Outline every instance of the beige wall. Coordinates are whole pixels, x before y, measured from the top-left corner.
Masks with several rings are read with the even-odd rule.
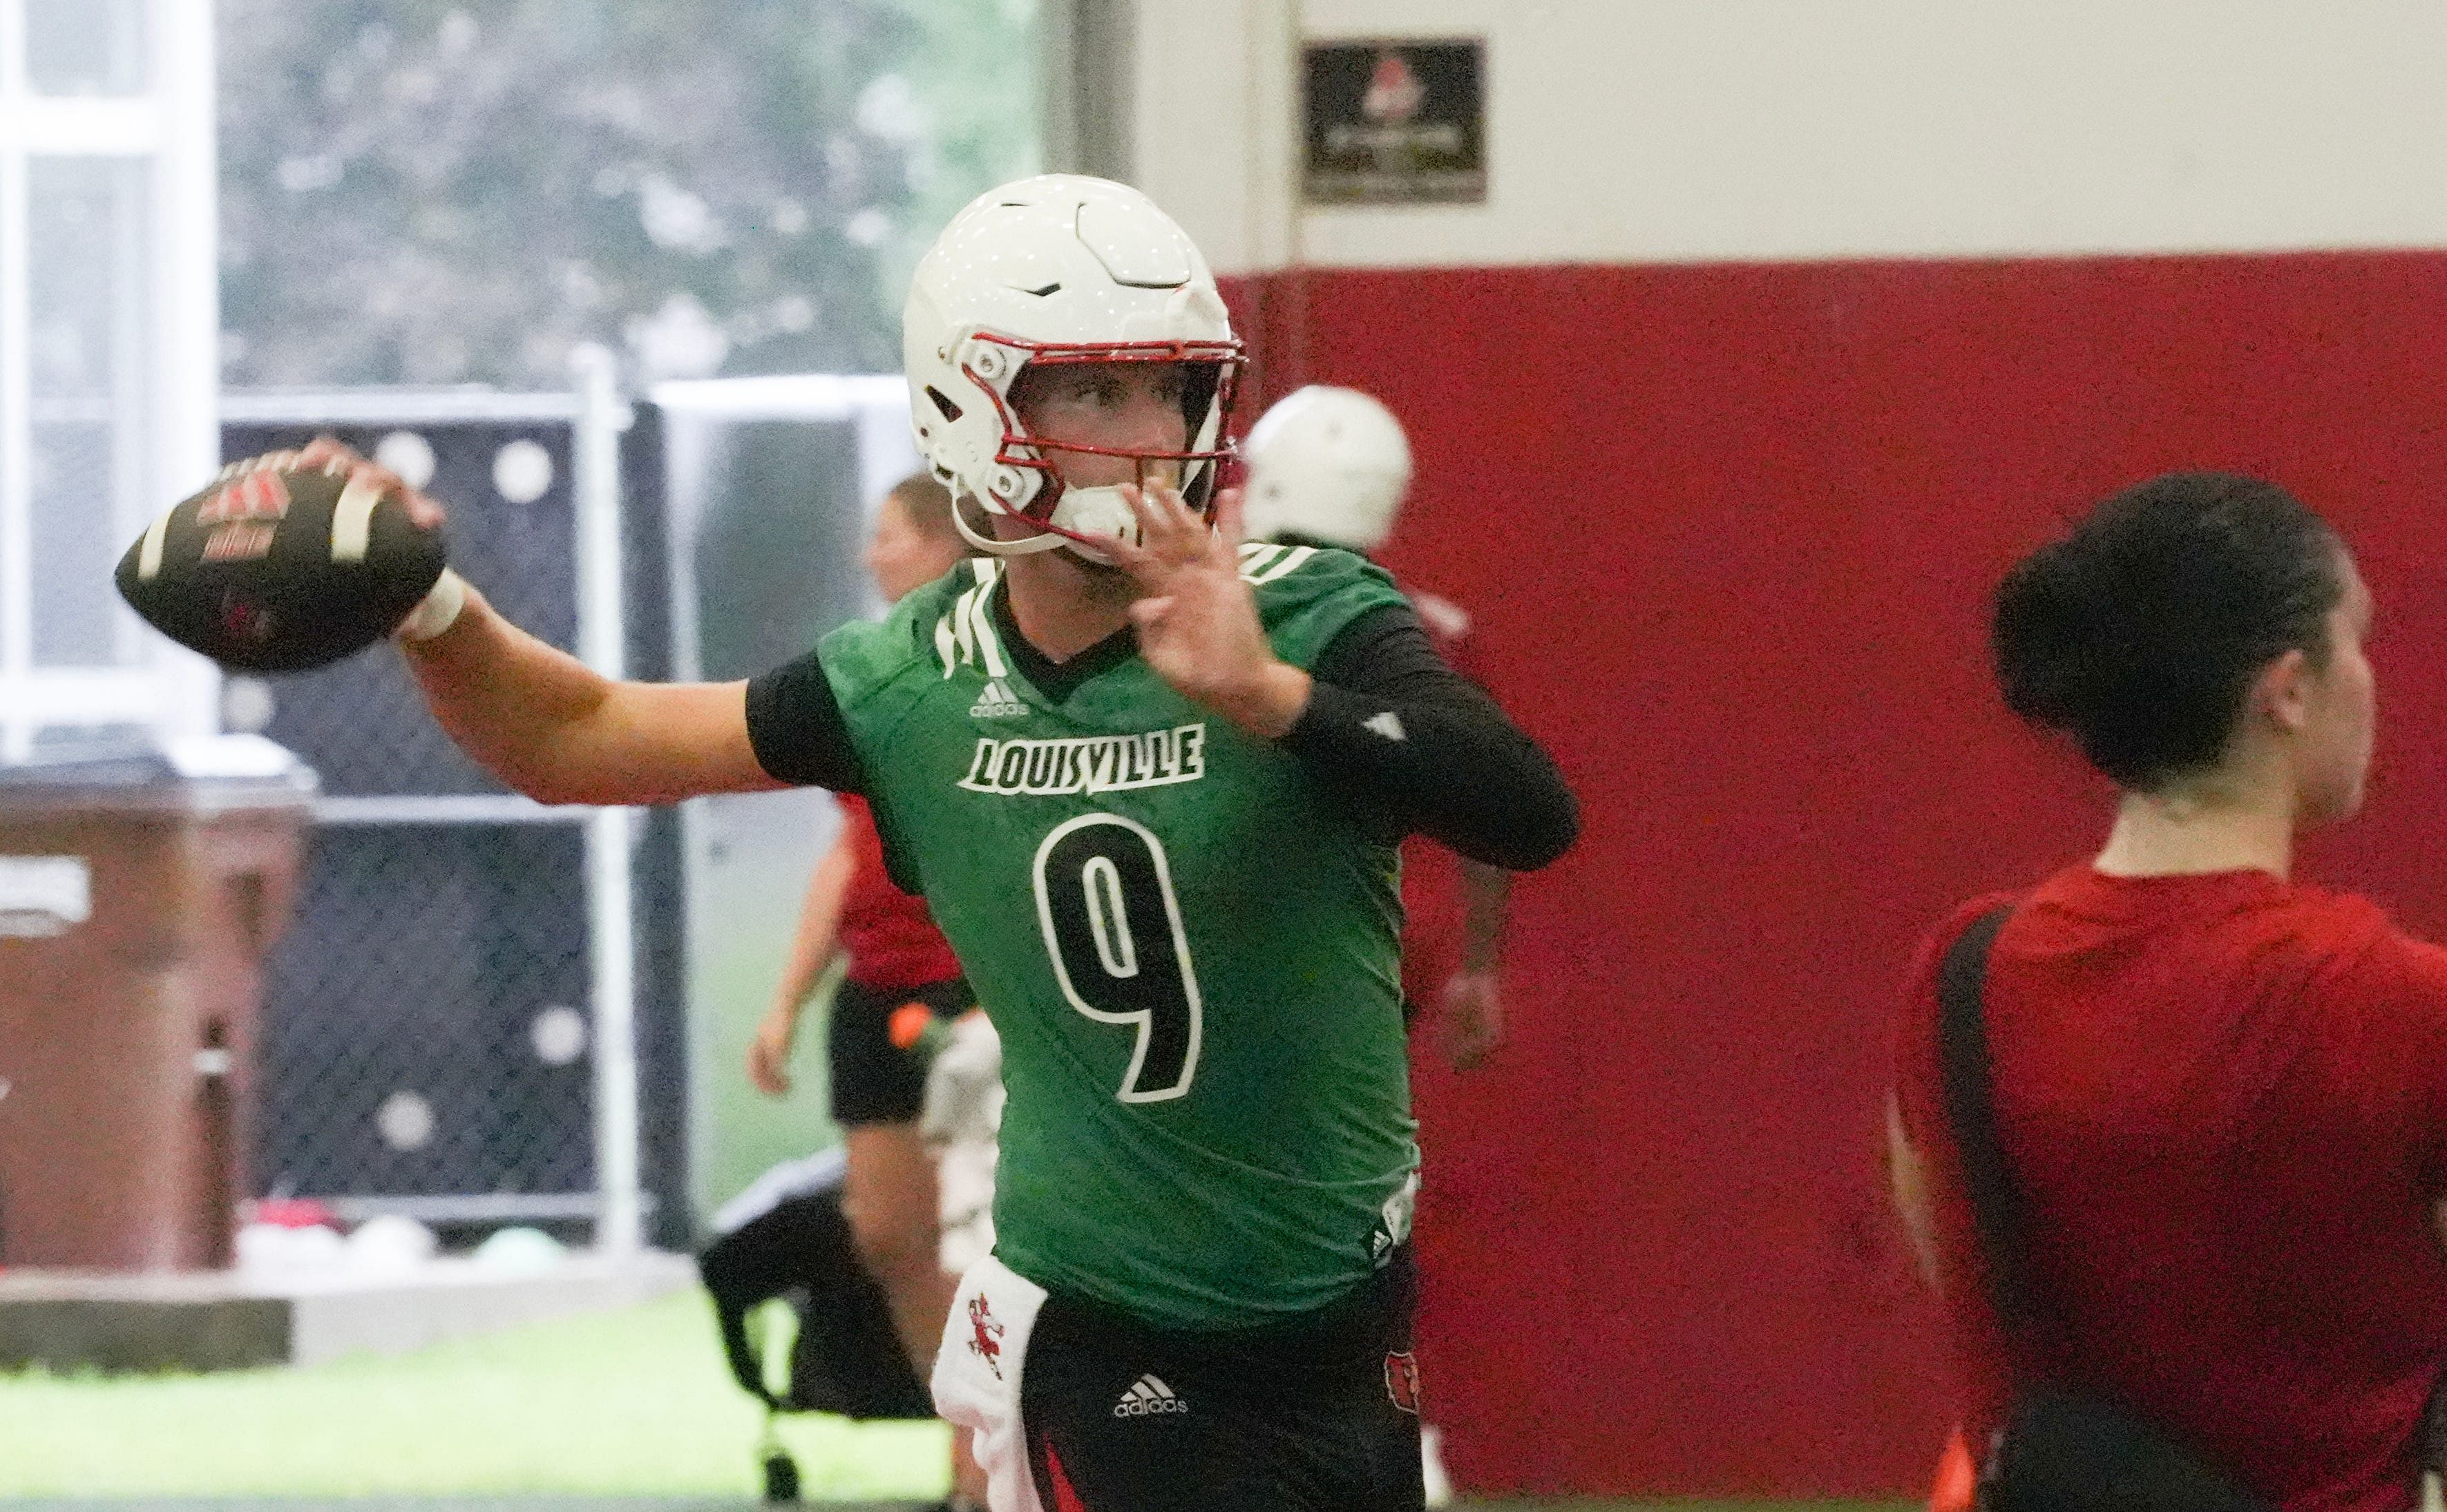
[[[1226,273],[1294,262],[1369,267],[2444,245],[2447,232],[2447,6],[2406,0],[2067,0],[2014,5],[1904,0],[1137,0],[1133,161],[1138,180],[1177,214]],[[1489,41],[1490,199],[1484,207],[1293,212],[1296,37],[1484,35]]]

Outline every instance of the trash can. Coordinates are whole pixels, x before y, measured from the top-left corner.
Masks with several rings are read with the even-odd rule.
[[[288,751],[256,736],[231,736],[50,750],[31,763],[0,765],[0,1266],[155,1272],[224,1268],[232,1263],[236,1205],[245,1194],[262,964],[289,916],[314,779]]]

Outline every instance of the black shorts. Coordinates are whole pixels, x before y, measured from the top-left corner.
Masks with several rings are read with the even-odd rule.
[[[1283,1323],[1226,1332],[1163,1332],[1057,1293],[1045,1301],[1028,1343],[1019,1390],[1031,1470],[1045,1512],[1418,1512],[1424,1505],[1416,1367],[1412,1351],[1417,1280],[1407,1245],[1369,1280],[1326,1309]]]
[[[844,979],[832,1001],[827,1040],[831,1116],[841,1125],[905,1123],[917,1120],[922,1105],[928,1056],[922,1049],[900,1049],[891,1042],[889,1024],[895,1011],[913,1001],[925,1005],[939,1021],[956,1018],[975,1006],[975,996],[962,977],[915,987],[881,989]]]

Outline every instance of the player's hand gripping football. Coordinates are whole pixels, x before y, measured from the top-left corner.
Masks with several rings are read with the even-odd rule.
[[[440,503],[407,482],[399,474],[362,455],[334,438],[326,436],[312,441],[299,452],[300,467],[329,466],[345,473],[351,480],[379,484],[384,493],[397,497],[417,525],[430,530],[446,524],[446,513]],[[436,636],[456,620],[465,601],[466,584],[447,568],[427,597],[408,613],[391,633],[400,643],[410,644]]]
[[[299,448],[272,451],[230,463],[203,488],[157,516],[122,557],[112,576],[121,594],[141,617],[172,639],[235,671],[261,673],[294,672],[328,666],[385,637],[446,582],[458,584],[447,569],[440,509],[391,473],[327,437]]]
[[[1241,495],[1228,489],[1219,497],[1212,527],[1171,487],[1124,488],[1141,525],[1140,544],[1099,541],[1143,594],[1130,607],[1143,658],[1174,690],[1266,739],[1288,733],[1307,704],[1311,687],[1309,675],[1276,657],[1260,623],[1254,592],[1240,574]]]
[[[434,529],[446,523],[446,512],[439,503],[407,483],[398,474],[357,452],[332,437],[325,436],[313,440],[298,451],[298,468],[332,467],[353,481],[360,479],[380,485],[383,492],[397,497],[420,528]]]

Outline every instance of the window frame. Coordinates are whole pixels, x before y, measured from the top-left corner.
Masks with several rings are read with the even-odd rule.
[[[210,0],[145,0],[140,10],[149,87],[136,95],[38,95],[28,79],[28,0],[0,0],[0,763],[27,760],[38,730],[58,726],[142,725],[166,737],[218,730],[218,675],[209,663],[137,628],[129,612],[117,605],[116,664],[98,667],[35,667],[34,584],[44,566],[33,557],[30,190],[34,162],[53,158],[121,158],[145,164],[142,270],[146,319],[139,342],[137,378],[118,390],[133,413],[120,413],[116,449],[132,463],[131,476],[113,505],[115,533],[133,535],[145,516],[209,476],[218,466],[218,362],[214,8]]]

